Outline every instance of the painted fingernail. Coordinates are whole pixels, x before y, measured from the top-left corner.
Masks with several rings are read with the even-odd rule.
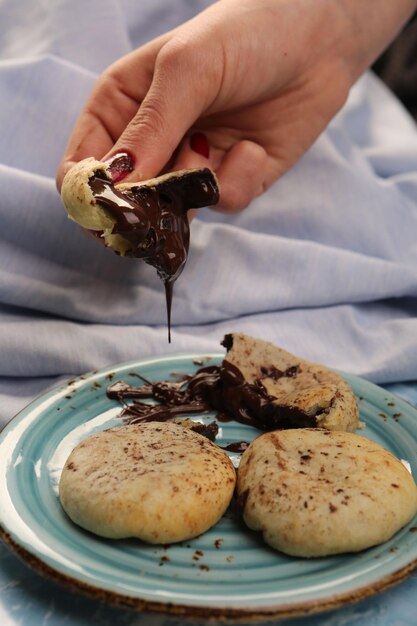
[[[127,175],[133,171],[134,167],[134,160],[132,156],[127,152],[122,152],[116,154],[106,161],[106,163],[108,166],[112,177],[113,183],[117,183],[124,179]]]
[[[190,146],[193,151],[204,157],[208,159],[210,152],[210,148],[209,143],[205,134],[201,132],[197,132],[190,136]]]

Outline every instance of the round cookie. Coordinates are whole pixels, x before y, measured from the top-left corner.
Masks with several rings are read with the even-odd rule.
[[[413,518],[417,511],[417,487],[410,473],[398,459],[374,442],[355,434],[318,429],[294,429],[267,433],[254,440],[242,456],[238,472],[237,490],[245,522],[251,529],[262,531],[265,542],[276,549],[293,556],[316,557],[340,553],[359,551],[386,541]]]
[[[117,427],[93,434],[77,445],[70,455],[65,465],[60,479],[59,492],[61,503],[68,516],[78,525],[98,535],[112,538],[137,537],[152,544],[176,542],[194,537],[206,531],[220,519],[231,500],[235,486],[236,476],[234,468],[226,453],[206,438],[177,424],[153,422],[142,424]]]

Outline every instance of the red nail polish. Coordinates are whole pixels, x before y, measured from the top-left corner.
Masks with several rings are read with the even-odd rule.
[[[106,161],[111,173],[113,183],[118,183],[130,173],[134,168],[134,160],[132,156],[127,152],[121,152],[123,153],[118,153]]]
[[[190,146],[193,151],[204,157],[208,159],[210,152],[210,148],[209,143],[205,134],[201,132],[195,132],[190,138]]]

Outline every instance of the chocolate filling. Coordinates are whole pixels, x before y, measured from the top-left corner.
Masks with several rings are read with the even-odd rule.
[[[171,311],[173,284],[184,268],[188,256],[190,230],[187,212],[191,208],[199,208],[216,204],[219,198],[219,190],[214,176],[210,169],[204,169],[187,171],[161,179],[153,184],[139,184],[128,189],[117,189],[111,180],[103,170],[98,170],[89,179],[89,185],[96,202],[110,213],[115,222],[112,234],[121,236],[130,246],[125,255],[142,259],[155,268],[165,287],[168,325],[168,337],[170,342]],[[94,233],[100,237],[103,233]]]

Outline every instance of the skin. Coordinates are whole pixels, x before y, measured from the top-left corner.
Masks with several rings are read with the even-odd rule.
[[[144,180],[165,171],[207,166],[215,170],[221,187],[220,211],[235,212],[241,210],[264,191],[294,164],[314,142],[345,102],[352,84],[393,39],[417,6],[415,0],[234,0],[220,0],[188,22],[135,50],[112,65],[100,76],[74,128],[57,174],[57,183],[59,190],[64,175],[74,163],[90,155],[102,161],[119,152],[127,151],[134,157],[135,169],[124,181]],[[189,139],[194,131],[204,132],[210,145],[209,159],[191,150]]]

